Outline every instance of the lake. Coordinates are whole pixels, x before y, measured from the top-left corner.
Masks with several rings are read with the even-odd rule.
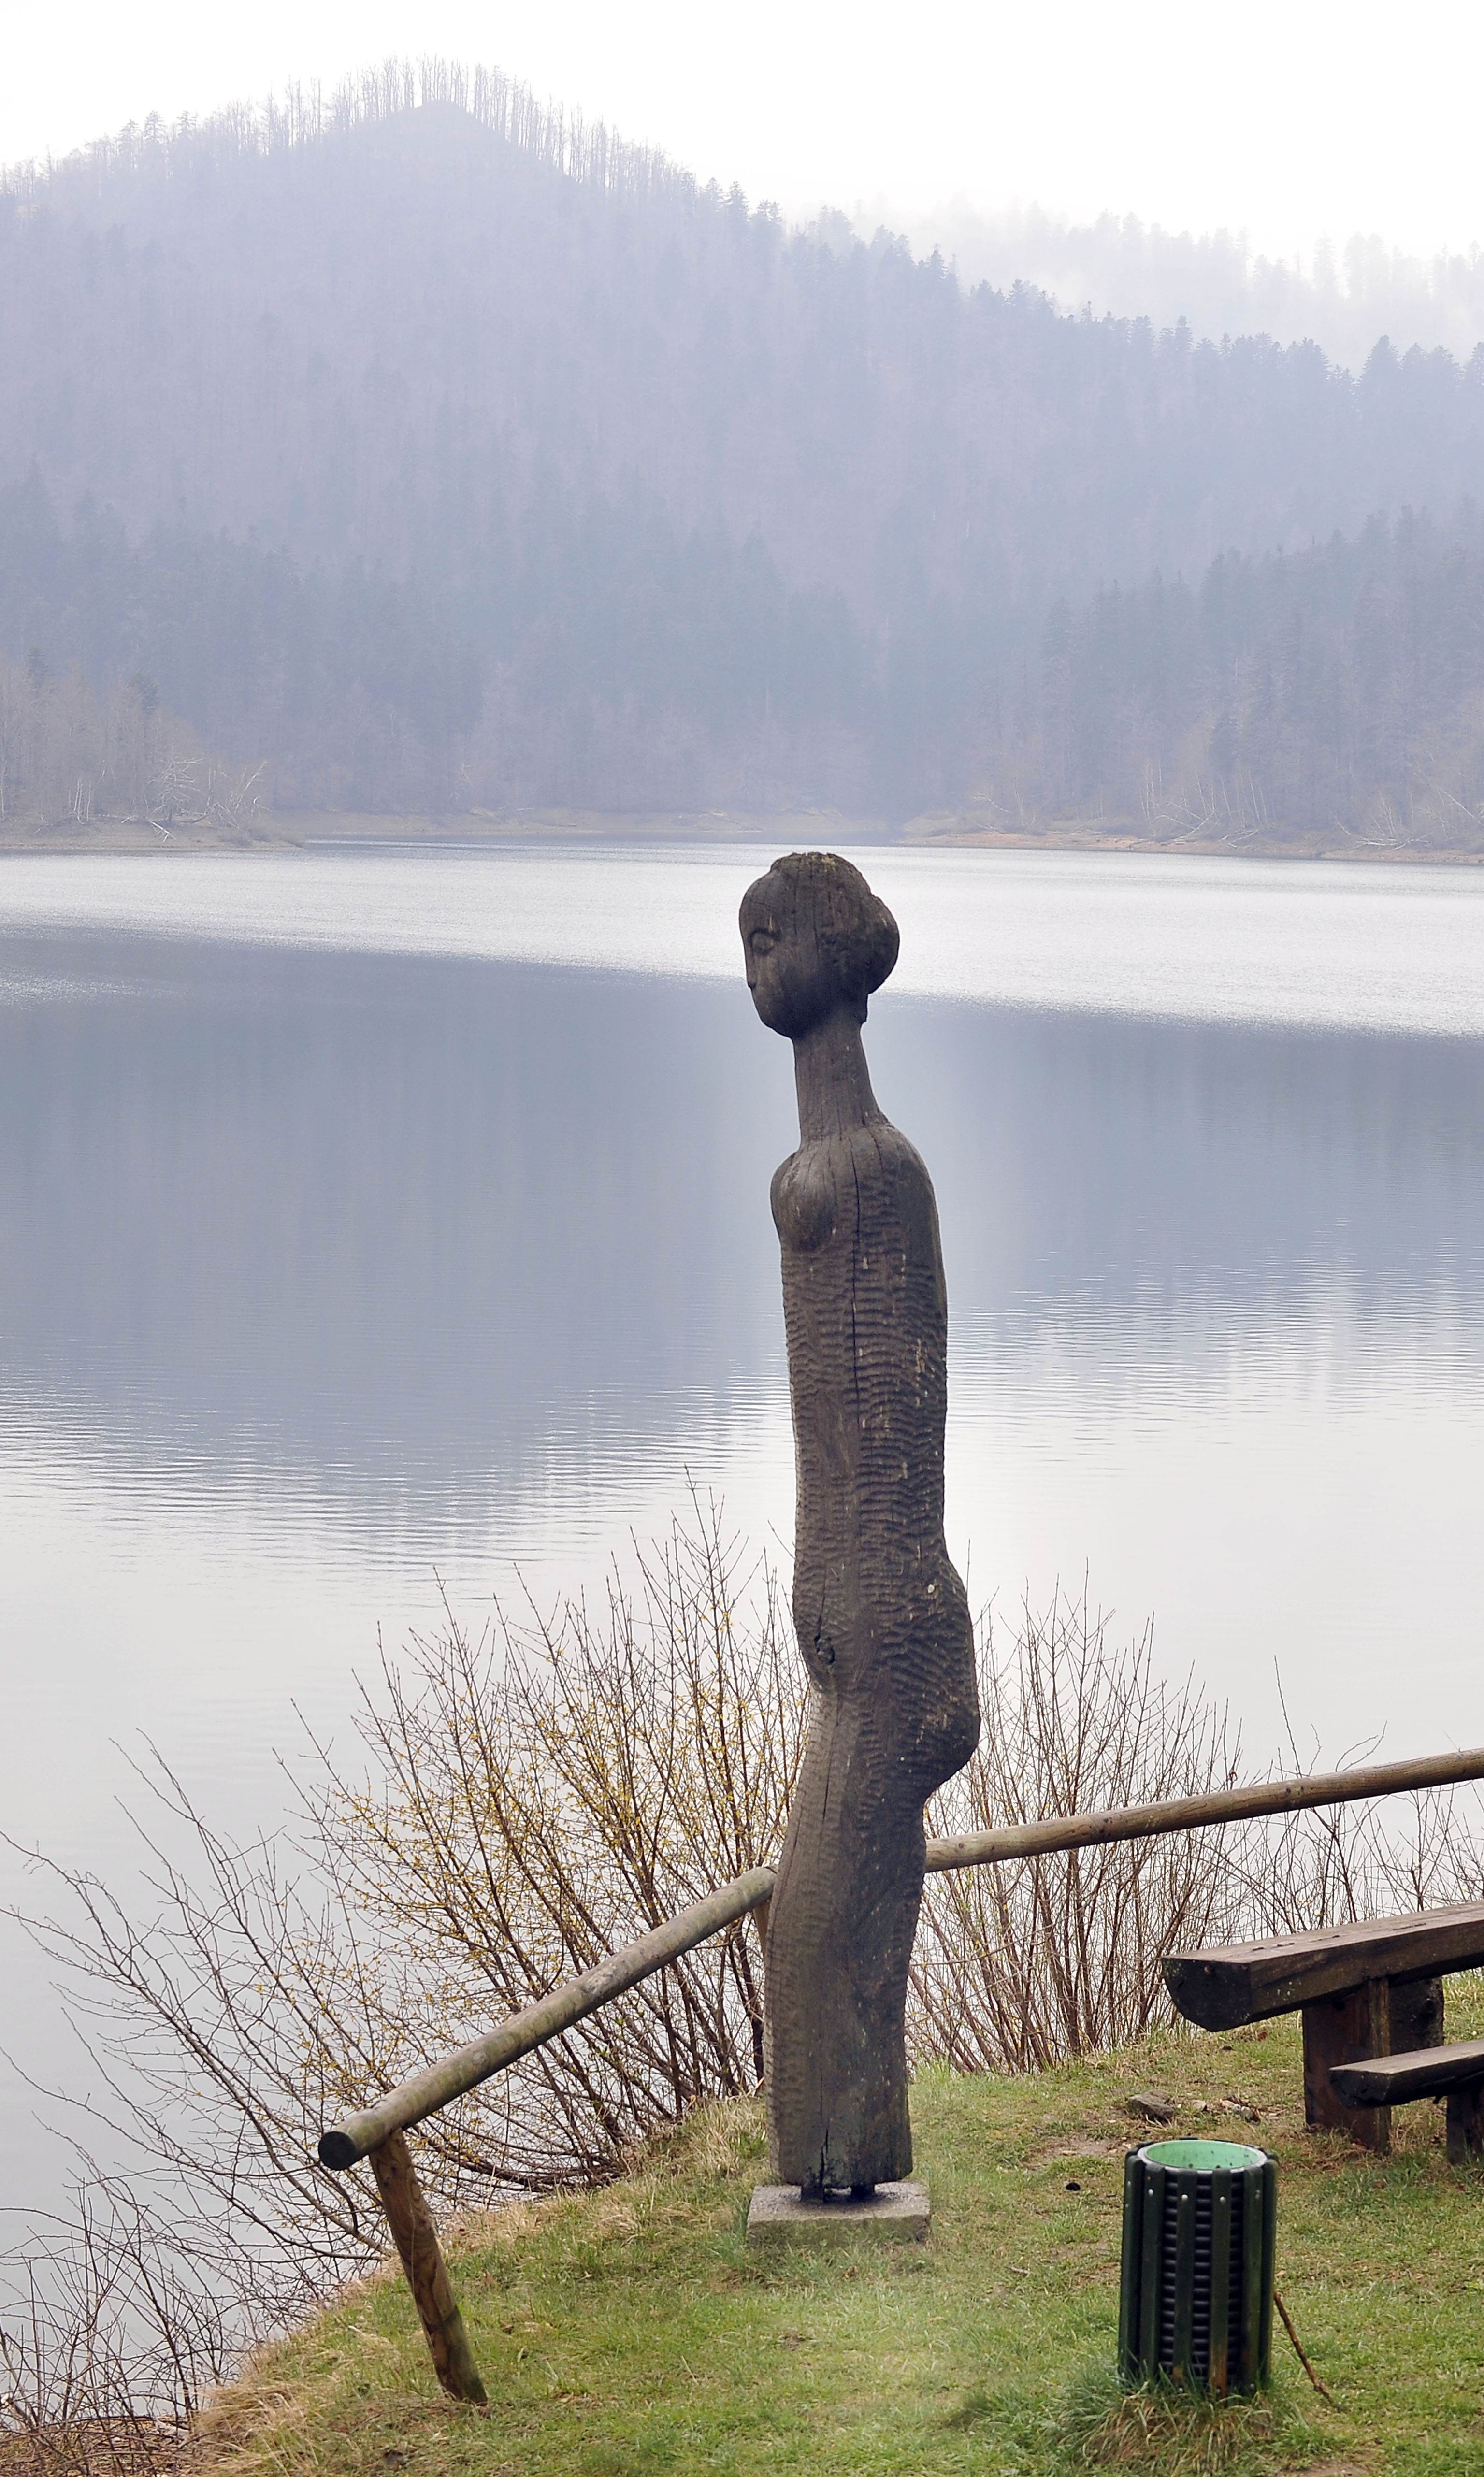
[[[10,860],[0,864],[0,1625],[8,1723],[0,1755],[6,1830],[69,1862],[123,1869],[130,1755],[150,1739],[228,1830],[274,1820],[303,1724],[348,1746],[355,1680],[450,1602],[478,1626],[495,1597],[592,1587],[697,1486],[753,1540],[788,1553],[792,1465],[768,1174],[796,1138],[789,1054],[754,1018],[742,978],[736,904],[767,851],[340,848],[286,855]],[[1285,1704],[1303,1756],[1381,1740],[1392,1755],[1478,1741],[1484,1422],[1484,879],[1465,871],[876,848],[857,856],[902,923],[901,967],[872,1005],[867,1038],[879,1100],[925,1154],[940,1198],[951,1317],[948,1533],[976,1604],[1086,1585],[1124,1638],[1154,1615],[1157,1664],[1231,1701],[1255,1767],[1278,1750]],[[0,2196],[46,2199],[56,2167],[17,2076],[73,2072],[44,1970],[8,1939]]]

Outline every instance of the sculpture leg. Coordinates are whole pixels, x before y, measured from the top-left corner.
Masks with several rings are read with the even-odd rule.
[[[778,2181],[807,2190],[866,2188],[905,2177],[913,2165],[904,2038],[907,1982],[922,1883],[924,1842],[919,1810],[900,1813],[900,1795],[850,1714],[826,1707],[817,1714],[798,1785],[770,1910],[767,1973],[767,2083],[772,2172]]]

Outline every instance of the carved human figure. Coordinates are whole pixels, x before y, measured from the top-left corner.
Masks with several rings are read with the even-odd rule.
[[[912,2163],[904,2037],[906,1987],[924,1873],[923,1803],[974,1751],[980,1723],[966,1589],[948,1559],[943,1530],[946,1302],[935,1198],[922,1160],[875,1104],[861,1038],[868,998],[896,963],[897,924],[856,868],[817,851],[779,859],[746,892],[740,917],[749,988],[762,1022],[793,1042],[801,1142],[773,1177],[770,1201],[780,1241],[797,1479],[793,1617],[813,1690],[808,1739],[768,1916],[766,1969],[767,2083],[772,2174],[807,2193],[865,2189],[907,2174]]]

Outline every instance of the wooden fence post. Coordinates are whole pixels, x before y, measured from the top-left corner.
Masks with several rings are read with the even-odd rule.
[[[434,2220],[415,2171],[405,2134],[398,2129],[367,2154],[399,2256],[420,2317],[438,2377],[444,2389],[458,2400],[486,2405],[487,2394],[474,2361],[439,2242]]]

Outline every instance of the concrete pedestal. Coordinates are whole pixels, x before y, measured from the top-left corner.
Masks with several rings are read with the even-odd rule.
[[[857,2199],[848,2195],[802,2198],[797,2188],[763,2185],[753,2189],[745,2239],[749,2245],[779,2248],[822,2247],[857,2241],[924,2240],[930,2231],[929,2190],[924,2183],[905,2181],[880,2185],[868,2198]]]

